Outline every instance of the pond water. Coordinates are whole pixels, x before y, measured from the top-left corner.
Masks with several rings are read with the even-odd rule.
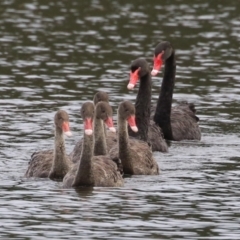
[[[0,239],[172,239],[240,239],[240,193],[239,184],[240,166],[239,110],[240,102],[239,50],[240,30],[240,2],[233,0],[224,1],[190,0],[161,1],[153,0],[148,2],[141,0],[132,1],[100,0],[79,1],[15,0],[2,0],[0,4],[0,127],[0,187]],[[125,187],[117,189],[100,188],[88,189],[63,189],[61,184],[47,179],[23,179],[31,155],[35,150],[51,148],[53,144],[53,117],[57,109],[64,109],[69,113],[73,137],[66,140],[67,149],[69,153],[82,134],[82,122],[79,116],[79,111],[82,103],[93,98],[94,93],[100,89],[109,92],[116,119],[116,108],[123,99],[135,100],[137,88],[133,91],[127,91],[130,62],[138,57],[145,57],[152,66],[153,50],[157,42],[162,40],[169,40],[176,49],[177,61],[177,72],[173,105],[180,101],[188,101],[195,104],[202,132],[202,140],[198,142],[194,141],[172,142],[168,153],[153,153],[161,169],[160,176],[135,176],[125,179]],[[153,102],[158,97],[161,74],[153,79]]]

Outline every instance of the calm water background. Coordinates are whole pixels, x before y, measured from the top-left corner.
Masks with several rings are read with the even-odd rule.
[[[239,181],[240,141],[239,134],[240,78],[239,74],[240,2],[235,0],[221,1],[195,0],[162,1],[152,0],[120,1],[112,0],[92,1],[2,0],[0,6],[0,140],[0,235],[1,239],[169,239],[240,239],[240,196]],[[172,142],[168,154],[154,153],[162,171],[160,176],[145,176],[128,178],[123,189],[105,189],[101,188],[78,190],[64,190],[60,184],[47,180],[23,179],[30,156],[35,150],[50,148],[53,143],[53,115],[60,108],[67,110],[70,115],[73,137],[66,140],[68,153],[82,134],[82,123],[79,117],[79,110],[83,101],[90,100],[98,89],[109,92],[115,113],[119,102],[124,99],[135,100],[137,89],[130,93],[126,87],[128,80],[130,62],[138,57],[145,57],[152,64],[153,48],[159,40],[168,40],[174,45],[177,55],[177,76],[174,94],[174,104],[178,101],[187,101],[195,103],[198,115],[201,120],[202,138],[201,142]],[[157,99],[161,75],[153,79],[153,98]]]

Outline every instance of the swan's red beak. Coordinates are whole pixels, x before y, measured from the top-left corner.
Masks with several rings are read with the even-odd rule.
[[[105,121],[105,123],[108,127],[110,131],[115,132],[116,132],[116,130],[114,126],[112,117],[108,117]]]
[[[154,56],[154,60],[153,58],[154,63],[153,70],[152,68],[151,74],[152,76],[156,76],[159,72],[163,63],[162,57],[164,53],[164,51],[162,52],[156,56]]]
[[[62,129],[65,135],[68,136],[72,136],[72,134],[70,130],[69,122],[68,121],[64,121],[62,125]]]
[[[129,83],[127,87],[129,90],[132,90],[136,84],[139,79],[139,72],[141,68],[139,66],[139,68],[134,71],[135,72],[130,72],[130,79]]]
[[[84,130],[86,135],[92,135],[93,131],[92,120],[91,118],[86,118],[84,121]]]
[[[138,130],[137,125],[136,127],[135,115],[131,115],[127,120],[130,127],[131,127],[132,131],[137,132]]]

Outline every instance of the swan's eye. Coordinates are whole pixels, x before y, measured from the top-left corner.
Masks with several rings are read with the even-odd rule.
[[[134,73],[138,68],[139,67],[135,66],[131,68],[131,72]]]

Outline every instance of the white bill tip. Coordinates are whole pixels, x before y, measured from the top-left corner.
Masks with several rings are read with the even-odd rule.
[[[71,137],[72,136],[72,132],[71,131],[67,131],[63,133],[68,137]]]
[[[128,89],[131,90],[134,88],[134,84],[129,83],[127,86]]]
[[[151,71],[151,75],[154,76],[155,76],[160,72],[158,70],[154,69]]]
[[[92,129],[86,129],[85,132],[86,135],[92,135],[93,131]]]
[[[112,132],[116,132],[116,128],[114,127],[109,127],[109,130]]]
[[[133,126],[131,127],[132,131],[137,132],[138,132],[138,130],[137,126]]]

